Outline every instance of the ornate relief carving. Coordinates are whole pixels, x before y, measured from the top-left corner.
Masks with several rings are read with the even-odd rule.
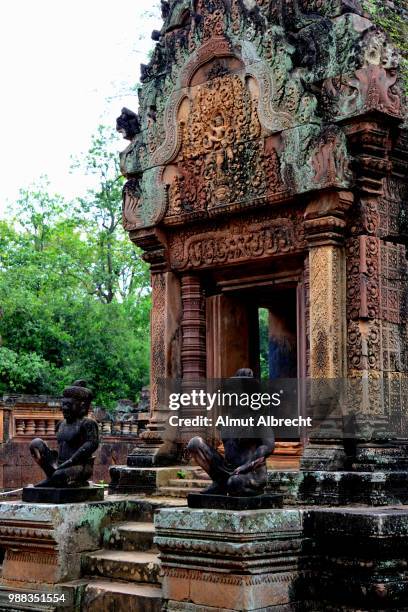
[[[381,356],[380,352],[381,342],[381,324],[379,320],[372,320],[368,322],[356,321],[349,321],[347,335],[348,362],[349,376],[353,371],[366,371],[373,370],[379,372],[381,368]]]
[[[124,229],[129,231],[135,229],[141,225],[141,220],[138,208],[140,203],[141,194],[140,183],[140,179],[133,178],[127,181],[124,186],[122,194],[123,198],[122,213],[122,222]]]
[[[401,338],[400,329],[398,325],[386,322],[383,322],[382,327],[382,365],[384,372],[399,372],[403,371],[402,357],[401,352],[403,338]]]
[[[343,264],[344,256],[341,248],[334,246],[321,246],[312,248],[309,253],[310,279],[310,357],[311,361],[310,372],[312,378],[342,378],[344,371],[343,363],[344,305],[345,298],[344,291],[344,273]]]
[[[352,212],[349,221],[349,225],[351,234],[355,235],[363,233],[365,234],[377,236],[380,224],[380,213],[378,199],[362,197]]]
[[[0,533],[2,544],[17,544],[27,546],[34,544],[42,548],[53,548],[56,544],[54,531],[54,527],[52,523],[32,521],[24,521],[8,519],[0,520]]]
[[[271,194],[284,191],[277,151],[270,139],[265,141],[261,138],[261,127],[257,113],[258,99],[249,90],[241,76],[226,74],[222,66],[215,64],[209,74],[210,80],[204,84],[196,87],[190,100],[190,111],[187,120],[181,124],[182,144],[177,160],[177,173],[170,184],[169,191],[169,215],[176,215],[197,211],[203,211],[222,205],[256,199]]]
[[[347,240],[347,316],[351,319],[372,319],[379,318],[380,314],[380,260],[380,243],[378,239],[372,236],[361,236]]]
[[[158,223],[163,217],[166,211],[167,205],[166,191],[161,182],[162,168],[153,168],[144,172],[141,178],[131,178],[125,184],[123,190],[122,220],[124,229],[131,231],[143,227],[149,227]]]
[[[347,152],[345,137],[342,131],[335,126],[330,126],[322,130],[317,140],[316,147],[316,151],[312,159],[312,164],[315,172],[314,179],[315,183],[326,185],[335,185],[343,183],[348,183],[352,176],[349,165],[349,158]]]
[[[276,573],[264,573],[256,575],[235,574],[218,572],[206,572],[202,570],[198,570],[181,567],[173,567],[164,565],[163,570],[164,577],[172,577],[187,580],[197,580],[197,581],[214,583],[222,585],[230,585],[237,586],[244,585],[248,587],[258,585],[267,585],[272,583],[287,582],[293,581],[297,576],[296,572],[290,571],[283,571],[275,570]]]
[[[150,388],[151,402],[152,406],[157,406],[159,401],[159,395],[158,384],[159,380],[165,378],[166,374],[165,334],[166,314],[166,273],[159,273],[151,274],[152,297],[151,340],[151,349]]]
[[[408,187],[406,183],[400,179],[390,176],[383,180],[384,191],[383,196],[379,202],[380,214],[380,229],[381,235],[387,237],[396,236],[399,234],[406,236],[408,235]]]
[[[392,115],[401,116],[401,93],[397,84],[399,57],[395,48],[387,40],[385,34],[377,30],[368,33],[363,43],[362,56],[362,66],[355,71],[353,75],[349,76],[340,75],[325,82],[322,90],[323,102],[327,114],[332,117],[352,115],[356,113],[373,109],[380,110]]]
[[[387,243],[382,243],[381,248],[381,308],[382,318],[390,323],[401,324],[406,322],[407,314],[406,306],[404,303],[404,288],[403,279],[408,279],[407,268],[407,262],[405,254],[405,247],[402,245]]]
[[[277,218],[255,223],[242,220],[229,223],[224,228],[209,230],[201,234],[183,232],[170,240],[170,259],[172,266],[176,269],[203,268],[228,263],[233,263],[291,252],[305,247],[301,227],[289,218]]]

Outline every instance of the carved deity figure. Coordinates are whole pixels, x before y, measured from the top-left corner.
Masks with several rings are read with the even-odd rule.
[[[190,455],[199,466],[203,468],[212,479],[213,483],[210,487],[204,490],[202,494],[241,496],[252,496],[262,494],[267,483],[267,473],[266,458],[272,454],[275,444],[274,437],[256,438],[223,438],[224,456],[208,444],[200,437],[194,437],[188,444],[187,449]],[[246,368],[238,370],[232,380],[253,378],[252,370]]]
[[[57,424],[56,432],[58,444],[58,451],[49,448],[47,444],[40,438],[33,439],[30,445],[30,451],[34,459],[48,477],[36,485],[36,487],[52,487],[57,488],[89,486],[88,479],[92,476],[94,460],[93,455],[99,444],[99,433],[96,421],[87,417],[92,398],[92,392],[86,388],[86,382],[79,380],[63,391],[63,398],[61,403],[64,420]]]
[[[223,174],[222,168],[226,157],[231,161],[233,158],[233,151],[230,145],[231,143],[231,135],[229,134],[229,130],[225,123],[223,116],[219,112],[214,118],[210,126],[204,136],[204,147],[208,150],[215,150],[215,158],[217,169],[217,176],[221,177]]]

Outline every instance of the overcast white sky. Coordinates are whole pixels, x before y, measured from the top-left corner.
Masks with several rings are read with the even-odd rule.
[[[154,45],[150,37],[152,29],[161,29],[157,0],[0,0],[0,70],[2,86],[0,100],[0,215],[4,213],[7,203],[12,203],[20,188],[28,185],[42,174],[48,174],[54,190],[69,198],[84,190],[88,183],[76,173],[72,176],[69,171],[71,155],[77,156],[88,148],[91,135],[99,123],[113,124],[123,105],[137,110],[137,97],[128,95],[129,89],[138,82],[140,63],[146,61],[148,51]],[[118,150],[123,149],[126,143],[118,136]]]

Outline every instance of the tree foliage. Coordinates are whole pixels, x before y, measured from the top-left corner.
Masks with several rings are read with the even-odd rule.
[[[60,196],[50,194],[47,182],[43,178],[37,186],[22,190],[8,221],[0,221],[0,393],[13,392],[59,394],[64,385],[79,377],[86,379],[96,393],[96,402],[109,407],[119,398],[135,398],[142,385],[148,382],[148,333],[150,302],[148,271],[139,254],[125,235],[120,225],[122,184],[115,153],[108,150],[112,137],[106,128],[100,127],[87,154],[76,165],[78,169],[95,175],[95,186],[85,197],[73,202],[66,202]]]

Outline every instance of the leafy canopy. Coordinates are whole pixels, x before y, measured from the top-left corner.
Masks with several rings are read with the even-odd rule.
[[[150,287],[147,267],[121,228],[121,195],[122,185],[116,153],[109,149],[114,137],[105,127],[100,126],[86,155],[75,164],[76,168],[94,176],[96,186],[83,198],[70,202],[50,193],[49,185],[43,176],[36,186],[21,190],[19,198],[12,207],[10,218],[0,223],[0,392],[59,394],[64,385],[79,377],[86,379],[95,392],[97,403],[110,407],[120,398],[135,399],[142,386],[148,382]]]

